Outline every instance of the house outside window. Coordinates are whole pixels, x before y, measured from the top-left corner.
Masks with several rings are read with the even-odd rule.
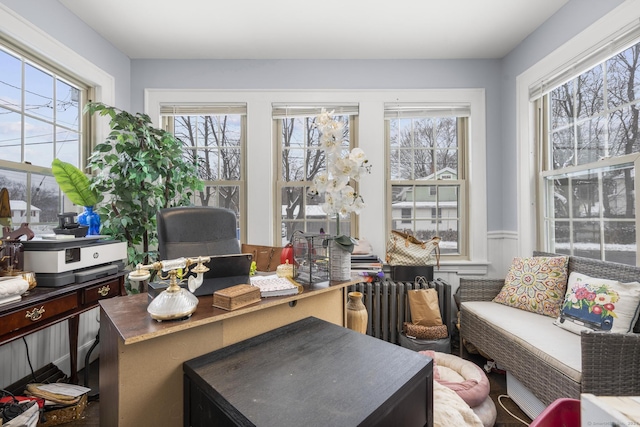
[[[464,230],[467,226],[468,215],[466,204],[466,166],[464,162],[468,131],[469,108],[459,107],[400,105],[385,105],[385,113],[387,146],[389,151],[389,201],[391,229],[407,229],[420,240],[427,240],[434,236],[441,237],[441,251],[443,255],[465,256],[467,252]],[[409,219],[402,213],[407,210],[413,213]]]
[[[8,188],[12,215],[12,226],[19,226],[21,222],[28,222],[31,229],[38,234],[49,232],[58,222],[58,213],[73,210],[73,206],[62,194],[51,172],[51,163],[55,157],[80,168],[84,167],[83,153],[87,148],[86,127],[83,122],[82,107],[87,100],[88,88],[63,72],[52,67],[38,57],[5,42],[0,42],[0,150],[2,154],[0,161],[0,188]]]
[[[282,243],[286,244],[296,230],[308,233],[318,233],[323,232],[330,235],[335,235],[337,231],[337,218],[326,215],[321,206],[324,201],[322,194],[311,198],[307,193],[315,176],[320,172],[326,170],[326,159],[324,150],[320,148],[319,133],[315,125],[316,118],[324,108],[328,112],[333,111],[332,119],[344,123],[343,150],[346,152],[355,146],[358,105],[334,105],[274,104],[273,109],[274,128],[276,133],[275,138],[278,148],[278,173],[276,205],[281,207],[279,214],[282,232]],[[352,214],[349,218],[339,218],[340,234],[349,235],[356,233]],[[357,182],[352,184],[357,192]]]
[[[183,142],[183,154],[186,160],[196,166],[199,178],[204,181],[204,188],[194,194],[193,204],[197,206],[209,206],[225,208],[236,212],[238,238],[242,239],[241,232],[247,228],[243,226],[246,217],[245,206],[246,180],[245,176],[246,116],[246,104],[226,104],[224,105],[162,105],[160,111],[164,127]]]
[[[548,251],[636,265],[638,239],[635,190],[635,176],[640,160],[640,109],[640,44],[633,44],[545,93],[536,101],[541,112],[540,139],[542,166],[539,183],[539,192],[544,203],[539,216],[542,245]]]

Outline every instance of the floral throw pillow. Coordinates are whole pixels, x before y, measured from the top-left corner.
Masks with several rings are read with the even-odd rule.
[[[560,313],[560,308],[565,296],[567,278],[568,257],[515,257],[505,279],[505,283],[499,294],[493,300],[494,302],[536,313],[553,317],[558,317]]]
[[[640,310],[640,282],[623,283],[613,280],[594,278],[580,273],[572,272],[569,277],[565,299],[559,316],[554,323],[561,327],[577,334],[584,330],[608,331],[623,333],[630,332],[637,321]]]

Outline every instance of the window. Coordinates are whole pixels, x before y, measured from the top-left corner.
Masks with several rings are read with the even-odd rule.
[[[32,230],[39,234],[47,232],[58,223],[57,215],[73,206],[62,196],[51,172],[51,163],[55,157],[82,168],[85,164],[82,157],[85,140],[81,109],[87,98],[87,88],[47,64],[8,44],[0,44],[0,149],[2,153],[0,161],[0,188],[8,188],[12,214],[12,225],[16,226],[23,222],[29,222]]]
[[[442,218],[442,208],[432,208],[431,211],[431,217],[434,219],[430,222],[434,225],[437,221],[439,223],[443,222],[438,218]]]
[[[467,226],[466,199],[466,166],[464,161],[468,131],[469,108],[456,106],[397,105],[385,104],[386,138],[389,154],[389,199],[391,229],[407,229],[420,240],[427,240],[434,236],[441,237],[441,254],[466,256],[467,251],[464,239],[464,231]],[[407,211],[411,212],[410,219],[405,215]]]
[[[194,204],[200,206],[212,206],[230,209],[236,213],[237,220],[238,238],[241,238],[240,231],[245,229],[243,222],[246,215],[244,205],[245,183],[244,162],[246,118],[246,104],[235,104],[231,105],[163,105],[160,111],[165,127],[184,143],[184,157],[197,166],[199,176],[205,183],[204,189],[195,195]]]
[[[635,174],[640,161],[640,130],[639,121],[640,109],[640,44],[635,44],[608,58],[564,83],[555,86],[537,101],[542,111],[540,141],[542,157],[539,187],[545,203],[540,216],[544,247],[550,251],[635,265],[637,254],[637,227],[635,191]]]
[[[401,211],[402,224],[411,224],[412,213],[412,209],[410,208],[402,208]]]
[[[296,230],[312,233],[324,232],[328,234],[336,234],[338,224],[335,218],[329,218],[320,207],[324,200],[322,195],[312,198],[307,195],[307,191],[315,176],[321,171],[326,170],[326,160],[324,150],[320,148],[318,131],[315,126],[315,119],[322,109],[333,113],[333,119],[345,123],[343,149],[348,150],[355,146],[355,125],[358,109],[357,105],[292,105],[274,104],[273,109],[274,128],[279,149],[277,206],[281,206],[280,216],[283,232],[282,243],[286,244]],[[340,234],[355,235],[352,218],[340,218]]]

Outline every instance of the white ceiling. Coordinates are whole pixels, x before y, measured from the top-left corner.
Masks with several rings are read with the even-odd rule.
[[[453,59],[502,58],[569,0],[329,0],[319,1],[297,0],[61,0],[59,1],[131,59],[146,58],[171,59]]]

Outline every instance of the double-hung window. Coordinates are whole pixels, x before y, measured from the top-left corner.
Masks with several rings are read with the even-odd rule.
[[[87,127],[83,125],[82,107],[87,100],[88,87],[27,52],[0,42],[0,188],[8,188],[11,211],[11,223],[15,227],[26,221],[32,230],[38,234],[47,232],[58,223],[58,214],[72,208],[71,203],[63,197],[51,172],[51,163],[55,157],[81,168],[84,166],[83,152],[87,149],[84,145],[88,138],[83,134]]]
[[[386,137],[389,163],[387,167],[390,199],[388,216],[391,229],[407,231],[423,241],[435,236],[441,237],[441,253],[452,256],[467,256],[466,234],[468,214],[466,199],[467,173],[465,158],[469,128],[469,106],[425,105],[409,104],[405,105],[389,104],[385,106]]]
[[[332,114],[333,119],[344,123],[343,151],[347,151],[356,146],[356,124],[358,109],[357,104],[326,105],[273,104],[273,113],[275,140],[279,148],[278,175],[276,201],[276,206],[280,206],[281,239],[284,245],[297,230],[309,233],[320,233],[335,234],[338,226],[336,218],[331,218],[322,210],[323,196],[310,197],[307,192],[315,176],[320,172],[326,170],[326,159],[324,150],[320,148],[319,133],[315,125],[316,118],[324,109]],[[340,234],[357,236],[352,214],[350,218],[339,218]]]
[[[246,191],[245,165],[246,129],[246,104],[239,104],[199,105],[161,105],[160,112],[165,128],[183,142],[183,154],[186,160],[197,167],[199,178],[204,181],[204,189],[195,193],[193,203],[198,206],[211,206],[229,209],[236,213],[238,238],[242,238],[241,231],[246,229],[245,195]]]
[[[640,163],[640,44],[635,44],[622,50],[561,83],[551,86],[549,91],[542,91],[537,99],[539,115],[540,178],[538,184],[540,197],[543,201],[539,218],[542,232],[540,246],[551,252],[575,255],[635,265],[637,261],[637,227],[635,187],[635,175]]]

